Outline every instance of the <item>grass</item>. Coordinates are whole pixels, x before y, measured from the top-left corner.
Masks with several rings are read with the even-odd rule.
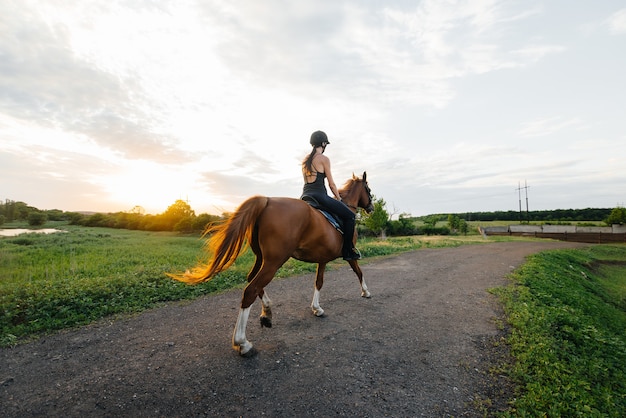
[[[230,277],[200,287],[188,287],[164,278],[163,273],[177,267],[182,263],[194,263],[199,242],[197,238],[176,236],[167,234],[93,228],[77,228],[67,227],[68,232],[48,235],[36,234],[27,234],[12,238],[0,238],[0,344],[5,345],[11,344],[24,337],[87,323],[112,314],[135,312],[165,301],[190,298],[229,286]]]
[[[507,317],[512,329],[508,341],[515,361],[508,372],[520,388],[506,416],[594,416],[621,417],[626,415],[626,246],[604,245],[584,249],[551,251],[533,255],[513,276],[514,283],[508,287],[494,290],[504,303]]]
[[[5,346],[28,340],[31,337],[70,327],[86,324],[108,316],[138,312],[165,302],[189,299],[245,285],[247,274],[255,258],[249,250],[242,254],[233,266],[209,282],[194,286],[188,286],[168,278],[164,273],[182,271],[196,264],[202,254],[202,242],[198,236],[184,236],[172,233],[122,230],[118,229],[75,227],[64,225],[54,225],[68,232],[47,235],[34,233],[0,239],[0,345]],[[483,238],[428,237],[392,238],[385,241],[369,239],[358,242],[363,254],[367,258],[427,247],[457,246],[465,242],[484,242]],[[287,277],[315,271],[316,265],[291,259],[277,272],[277,277]]]

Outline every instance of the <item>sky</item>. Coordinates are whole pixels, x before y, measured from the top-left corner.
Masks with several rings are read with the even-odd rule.
[[[331,143],[326,150],[337,185],[365,171],[374,196],[384,199],[387,211],[394,216],[519,210],[520,196],[523,210],[538,210],[624,207],[626,197],[626,2],[614,1],[389,0],[385,1],[307,0],[224,1],[212,0],[76,0],[22,1],[0,0],[0,198],[21,201],[40,209],[111,212],[128,211],[139,205],[148,213],[162,213],[178,199],[186,200],[197,213],[229,213],[251,195],[299,197],[302,189],[301,160],[310,152],[309,137],[314,130],[325,130]]]

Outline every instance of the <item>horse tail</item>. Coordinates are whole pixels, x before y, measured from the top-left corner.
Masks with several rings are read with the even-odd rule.
[[[207,252],[212,253],[212,257],[208,263],[202,263],[183,274],[168,274],[171,277],[184,283],[195,284],[211,280],[214,276],[230,267],[244,248],[249,245],[254,227],[258,218],[268,204],[269,198],[262,196],[254,196],[245,201],[225,223],[210,227],[205,233],[212,235],[205,244]]]

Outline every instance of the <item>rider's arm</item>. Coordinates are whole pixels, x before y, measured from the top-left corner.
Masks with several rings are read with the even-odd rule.
[[[330,161],[327,157],[323,159],[323,164],[328,182],[329,187],[334,196],[337,200],[340,200],[340,196],[332,175],[330,167]]]

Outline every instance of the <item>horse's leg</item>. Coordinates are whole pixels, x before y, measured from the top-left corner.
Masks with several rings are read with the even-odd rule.
[[[372,296],[371,295],[368,289],[364,280],[363,279],[363,275],[359,265],[358,264],[357,260],[350,260],[348,262],[352,269],[356,274],[359,280],[359,281],[361,288],[361,296],[366,298],[370,298]]]
[[[233,348],[238,351],[242,356],[248,354],[253,347],[251,343],[247,340],[246,335],[246,327],[250,311],[250,305],[246,308],[241,308],[237,320],[233,336]]]
[[[260,297],[262,305],[262,311],[260,317],[260,322],[262,327],[266,327],[271,328],[272,326],[272,320],[271,301],[267,294],[264,290],[261,290],[259,297]]]
[[[271,301],[265,292],[263,288],[259,293],[259,297],[262,303],[262,311],[260,317],[261,326],[271,328],[272,324]],[[258,246],[252,245],[253,250],[257,255],[254,266],[249,273],[247,277],[247,281],[251,282],[258,273],[262,265],[262,258],[260,254],[260,249],[257,253]]]
[[[253,278],[249,279],[249,283],[244,290],[242,298],[241,307],[233,335],[233,348],[238,351],[243,356],[251,352],[253,345],[246,339],[246,328],[251,306],[258,296],[264,302],[269,304],[269,299],[265,294],[263,289],[272,279],[277,270],[287,259],[272,262],[265,259],[262,264],[261,268]]]
[[[313,299],[311,305],[312,310],[315,315],[319,317],[324,316],[324,311],[321,307],[319,302],[320,296],[320,292],[323,285],[323,281],[326,263],[319,263],[317,267],[316,275],[316,279],[314,292]]]

